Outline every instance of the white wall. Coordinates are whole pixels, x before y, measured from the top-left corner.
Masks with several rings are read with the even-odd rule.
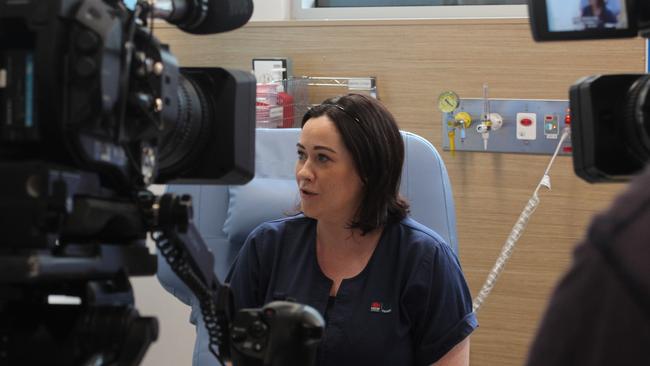
[[[156,277],[151,277],[144,277],[130,278],[134,292],[136,306],[141,316],[153,316],[158,319],[159,327],[159,333],[158,340],[150,346],[140,366],[190,366],[192,358],[195,335],[195,327],[189,323],[190,308],[179,301],[163,289]]]
[[[254,21],[290,20],[290,16],[291,0],[254,0],[254,11],[251,20]]]

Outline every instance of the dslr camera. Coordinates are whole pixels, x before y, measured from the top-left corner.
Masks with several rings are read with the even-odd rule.
[[[156,274],[157,259],[144,244],[148,234],[155,240],[161,255],[199,299],[214,355],[224,360],[235,354],[235,365],[274,364],[274,355],[288,361],[287,350],[303,350],[305,358],[293,358],[305,366],[312,360],[323,323],[321,316],[308,306],[281,303],[233,314],[228,288],[220,283],[213,272],[213,257],[191,221],[191,198],[167,194],[157,197],[146,188],[151,184],[244,184],[254,176],[256,78],[249,72],[219,68],[180,68],[169,48],[154,36],[155,19],[162,19],[193,35],[225,32],[246,24],[252,13],[252,0],[0,0],[0,219],[0,365],[137,365],[158,334],[157,319],[138,315],[128,276]]]
[[[626,181],[642,170],[650,159],[650,77],[646,74],[626,74],[622,75],[597,75],[584,77],[571,86],[569,94],[570,104],[574,170],[577,175],[588,182]],[[650,38],[650,2],[646,0],[528,0],[528,9],[533,38],[537,41],[576,40],[640,37]]]

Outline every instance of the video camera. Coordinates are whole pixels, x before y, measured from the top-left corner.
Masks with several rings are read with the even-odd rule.
[[[0,0],[0,229],[0,365],[137,365],[158,333],[156,318],[141,317],[135,308],[128,276],[155,274],[157,257],[149,253],[144,241],[150,232],[164,258],[200,300],[214,355],[228,360],[232,350],[237,365],[267,364],[291,346],[303,347],[311,358],[320,337],[322,318],[311,309],[299,304],[273,304],[232,314],[228,289],[214,276],[212,255],[191,222],[191,198],[166,194],[158,198],[146,189],[152,183],[244,184],[254,176],[255,116],[255,78],[248,72],[218,68],[179,68],[175,57],[153,34],[154,18],[163,19],[192,34],[220,33],[243,26],[252,14],[252,0]],[[247,348],[249,335],[258,343],[252,351]],[[307,358],[295,360],[308,365]]]
[[[650,77],[646,74],[628,74],[624,75],[595,75],[580,79],[569,89],[570,104],[574,170],[579,177],[590,182],[626,181],[643,169],[650,160]],[[528,5],[530,21],[533,37],[537,41],[600,39],[634,37],[650,38],[650,2],[643,0],[529,0]]]

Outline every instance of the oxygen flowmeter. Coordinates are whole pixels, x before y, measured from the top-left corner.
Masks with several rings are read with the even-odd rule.
[[[490,131],[495,131],[499,129],[503,124],[503,119],[501,115],[490,111],[490,102],[488,96],[488,85],[484,83],[483,88],[483,113],[481,117],[481,122],[477,125],[476,130],[481,135],[483,142],[483,149],[487,151],[488,142],[490,135]]]

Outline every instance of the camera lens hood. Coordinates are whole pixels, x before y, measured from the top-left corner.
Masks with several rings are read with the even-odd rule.
[[[626,109],[624,112],[624,126],[630,151],[637,156],[639,160],[645,162],[650,160],[650,75],[645,75],[638,78],[630,87],[627,94]]]

